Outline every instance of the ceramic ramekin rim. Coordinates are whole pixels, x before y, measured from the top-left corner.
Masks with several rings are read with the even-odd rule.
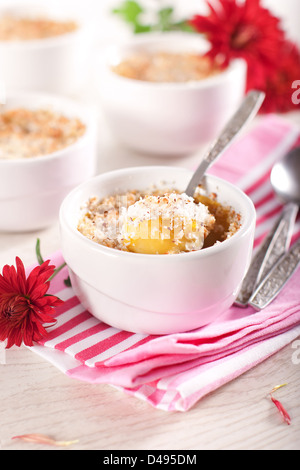
[[[120,44],[114,44],[107,47],[100,59],[100,68],[110,79],[114,79],[117,83],[129,86],[134,86],[143,89],[164,90],[200,90],[210,88],[222,83],[226,78],[234,73],[238,70],[246,71],[247,66],[245,60],[241,58],[234,58],[227,67],[219,73],[213,76],[200,80],[181,83],[177,82],[151,82],[133,79],[121,76],[110,69],[111,56],[119,50],[123,50],[133,48],[137,45],[145,43],[158,42],[160,38],[175,37],[186,37],[188,41],[194,36],[193,40],[196,39],[204,43],[207,41],[197,33],[177,32],[158,33],[154,32],[152,33],[143,33],[146,35],[141,34],[138,38],[134,37],[130,41]]]
[[[39,39],[21,40],[16,40],[0,41],[0,49],[18,49],[21,51],[26,50],[30,50],[48,48],[60,46],[65,43],[71,42],[79,36],[89,31],[88,22],[83,18],[81,18],[76,15],[76,19],[70,12],[69,20],[74,20],[78,27],[73,31],[55,36],[48,37]],[[7,7],[7,5],[0,6],[0,12],[10,11],[14,11],[18,12],[18,4]],[[67,19],[67,15],[62,15],[61,19]],[[49,16],[52,17],[51,13],[50,11]]]
[[[26,50],[41,49],[45,49],[53,47],[60,47],[64,43],[71,42],[80,34],[82,34],[84,28],[78,26],[78,30],[63,34],[58,37],[58,36],[41,39],[23,40],[24,41],[19,40],[11,41],[0,41],[0,50],[5,48],[10,49],[18,49],[21,51]]]
[[[86,122],[86,129],[84,134],[78,138],[78,140],[68,146],[54,152],[44,155],[25,158],[16,158],[9,160],[0,158],[0,170],[3,168],[25,165],[39,165],[43,162],[59,159],[70,153],[75,149],[79,148],[84,145],[87,139],[90,139],[91,135],[96,132],[96,120],[94,108],[78,102],[69,97],[54,93],[29,91],[14,91],[12,90],[7,93],[7,98],[17,98],[15,97],[38,99],[45,98],[50,100],[49,103],[51,103],[51,98],[58,102],[62,103],[62,113],[65,104],[67,107],[68,105],[73,106],[78,109],[80,115],[84,115]],[[75,117],[80,118],[80,116],[74,116]]]
[[[180,167],[158,165],[156,166],[141,166],[125,168],[114,170],[97,175],[82,183],[72,190],[65,198],[60,206],[59,217],[59,222],[61,229],[66,228],[75,238],[79,243],[83,243],[92,250],[107,256],[136,259],[147,261],[155,259],[164,259],[168,262],[173,262],[179,259],[184,260],[190,260],[194,258],[200,258],[212,255],[228,249],[243,237],[247,235],[252,230],[255,225],[256,213],[254,205],[250,198],[239,188],[235,185],[219,177],[209,174],[208,173],[207,177],[234,190],[244,204],[248,205],[249,215],[239,229],[233,236],[222,242],[213,246],[197,251],[169,255],[153,254],[144,254],[127,252],[104,246],[90,240],[78,231],[65,217],[66,206],[68,206],[74,196],[84,188],[96,181],[108,179],[114,176],[130,174],[137,171],[158,170],[159,168],[164,169],[180,171],[192,174],[190,170]]]

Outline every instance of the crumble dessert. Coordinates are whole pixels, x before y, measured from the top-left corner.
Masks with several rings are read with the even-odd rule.
[[[78,29],[77,23],[73,21],[61,21],[44,18],[25,18],[6,15],[0,18],[0,41],[29,40],[43,39],[57,36],[72,32]]]
[[[78,118],[67,118],[61,114],[44,109],[32,110],[20,108],[5,111],[0,114],[0,159],[6,159],[27,158],[46,155],[66,147],[74,143],[85,133],[86,127]]]
[[[178,253],[183,252],[200,250],[203,246],[205,239],[214,225],[215,219],[209,212],[207,207],[201,203],[195,204],[194,200],[185,194],[167,193],[162,196],[147,195],[125,209],[121,213],[122,220],[121,235],[122,243],[126,246],[129,251],[140,253],[155,254]]]
[[[240,224],[240,216],[231,207],[225,207],[218,202],[215,194],[206,197],[200,187],[194,199],[176,191],[148,191],[144,193],[137,190],[118,195],[109,196],[102,199],[91,197],[83,208],[83,212],[77,227],[78,231],[91,240],[102,245],[119,250],[147,254],[172,254],[199,250],[224,241],[238,231]]]
[[[115,73],[124,77],[142,81],[155,82],[178,82],[199,81],[214,75],[218,74],[221,70],[219,66],[209,58],[195,53],[173,53],[164,51],[153,53],[138,53],[128,57],[112,68]]]

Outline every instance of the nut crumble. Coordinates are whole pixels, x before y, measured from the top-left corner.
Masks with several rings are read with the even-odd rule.
[[[112,68],[115,73],[124,77],[142,81],[157,82],[179,82],[198,81],[220,73],[221,70],[219,66],[209,58],[193,53],[181,53],[159,52],[151,54],[147,52],[133,55],[127,58]]]
[[[74,143],[85,133],[86,127],[78,118],[68,118],[58,113],[43,109],[33,110],[20,108],[13,109],[0,113],[0,159],[30,158],[49,154],[66,147]]]
[[[72,32],[78,29],[77,23],[73,21],[58,21],[45,18],[22,18],[11,16],[5,16],[0,19],[0,41],[27,40],[42,39],[61,35]]]
[[[201,187],[195,194],[194,200],[176,191],[170,192],[154,190],[143,193],[136,190],[103,198],[91,197],[82,209],[83,211],[77,227],[78,231],[91,240],[104,246],[124,251],[131,251],[140,253],[165,254],[179,253],[189,251],[197,251],[221,242],[229,238],[240,229],[240,216],[230,207],[225,207],[219,203],[215,194],[208,196],[202,194]],[[150,221],[155,222],[153,226],[148,225]],[[178,221],[183,224],[179,228]]]

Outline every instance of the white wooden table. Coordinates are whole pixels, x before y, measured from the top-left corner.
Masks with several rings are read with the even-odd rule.
[[[11,436],[35,432],[44,433],[58,440],[70,440],[79,439],[78,443],[65,449],[94,450],[104,449],[113,450],[190,450],[203,449],[216,450],[241,449],[288,450],[300,448],[300,409],[299,405],[300,365],[292,365],[292,354],[294,350],[288,346],[271,358],[203,399],[187,412],[169,413],[157,410],[145,403],[124,394],[108,385],[92,385],[75,381],[67,377],[51,365],[27,349],[11,350],[8,357],[8,364],[0,367],[0,441],[3,450],[39,449],[48,450],[50,446],[31,444],[18,440],[11,440]],[[275,407],[266,396],[273,386],[283,382],[288,382],[287,386],[277,391],[276,396],[286,407],[291,416],[292,422],[290,426],[283,423]]]

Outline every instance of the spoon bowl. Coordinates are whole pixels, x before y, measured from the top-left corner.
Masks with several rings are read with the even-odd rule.
[[[292,203],[300,205],[300,147],[296,147],[296,148],[287,153],[285,157],[274,165],[271,174],[271,182],[273,189],[281,201],[285,203]]]

